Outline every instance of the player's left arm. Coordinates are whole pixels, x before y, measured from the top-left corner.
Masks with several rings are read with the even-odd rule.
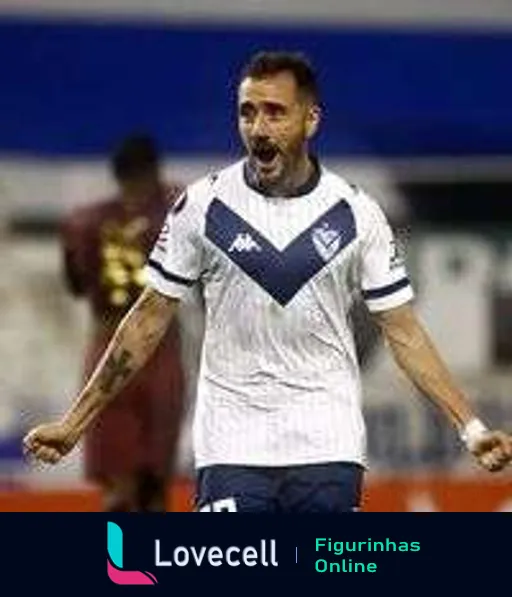
[[[456,428],[470,451],[484,468],[490,471],[500,471],[512,460],[512,436],[501,431],[489,431],[477,417],[466,395],[456,382],[410,303],[395,308],[374,313],[374,318],[380,328],[397,364],[420,392],[439,406]]]
[[[411,305],[415,294],[406,269],[403,246],[394,235],[384,214],[377,203],[360,191],[359,204],[361,208],[359,215],[361,289],[366,305],[380,327],[384,337],[398,365],[417,388],[427,397],[438,405],[456,428],[470,451],[484,468],[492,471],[500,470],[512,460],[512,437],[500,431],[490,431],[476,415],[467,397],[453,378],[425,328],[419,320]]]

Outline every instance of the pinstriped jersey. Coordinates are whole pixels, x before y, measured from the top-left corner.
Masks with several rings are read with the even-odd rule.
[[[191,185],[171,210],[146,266],[148,284],[162,294],[182,299],[198,283],[205,302],[205,330],[199,376],[193,434],[196,466],[224,464],[279,466],[336,461],[365,462],[365,429],[361,408],[361,383],[349,313],[354,298],[362,294],[370,311],[390,309],[410,301],[414,295],[402,260],[397,254],[392,232],[377,202],[319,164],[314,177],[293,197],[267,197],[253,184],[247,163],[242,161]]]

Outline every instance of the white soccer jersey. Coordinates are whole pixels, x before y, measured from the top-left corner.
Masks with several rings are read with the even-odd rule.
[[[338,461],[365,463],[365,429],[361,409],[360,377],[348,312],[356,293],[362,293],[371,312],[392,308],[411,300],[413,293],[401,260],[397,259],[392,233],[377,203],[330,171],[320,167],[314,180],[295,197],[274,198],[263,195],[250,185],[245,162],[238,162],[215,175],[191,185],[170,213],[146,267],[150,286],[166,295],[182,299],[194,284],[200,283],[207,311],[193,432],[196,466],[227,464],[277,466]]]

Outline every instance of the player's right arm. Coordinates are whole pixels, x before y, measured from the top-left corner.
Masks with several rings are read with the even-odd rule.
[[[146,265],[147,287],[121,322],[99,363],[76,400],[60,421],[40,426],[29,432],[23,441],[25,451],[46,462],[56,463],[74,447],[88,426],[108,403],[115,397],[131,378],[145,363],[156,348],[176,313],[181,299],[186,297],[191,287],[198,281],[203,270],[201,232],[204,220],[197,208],[198,202],[188,200],[188,194],[184,192],[171,208]]]
[[[60,421],[39,426],[28,433],[24,440],[24,450],[42,461],[56,463],[74,447],[86,429],[103,409],[115,398],[137,371],[141,369],[159,344],[178,308],[179,300],[164,295],[148,286],[140,296],[118,327],[111,341],[91,376],[75,401]]]

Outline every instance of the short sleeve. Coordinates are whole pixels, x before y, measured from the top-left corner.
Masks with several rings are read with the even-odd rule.
[[[149,256],[145,269],[146,280],[148,285],[161,293],[171,297],[181,299],[185,297],[200,277],[202,260],[201,225],[201,219],[199,213],[190,200],[188,195],[185,191],[177,200],[169,211],[158,237]]]
[[[390,226],[383,212],[376,202],[370,199],[369,206],[368,220],[361,248],[361,280],[363,297],[370,311],[375,312],[394,308],[413,300],[414,294],[405,265],[404,253],[398,241],[394,236]]]

